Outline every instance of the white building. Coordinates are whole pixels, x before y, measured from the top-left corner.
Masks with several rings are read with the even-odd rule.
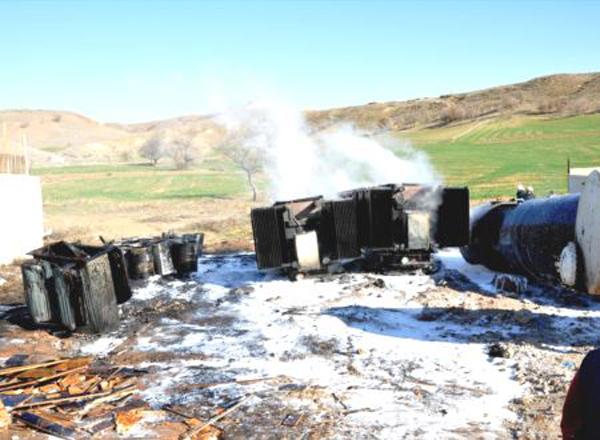
[[[596,170],[600,172],[600,167],[591,167],[587,168],[569,168],[568,185],[568,193],[578,193],[582,191],[583,185],[586,179],[592,171]]]
[[[43,224],[43,212],[41,182],[39,177],[22,174],[0,174],[0,264],[10,263],[16,258],[24,256],[28,252],[42,246],[44,229]]]

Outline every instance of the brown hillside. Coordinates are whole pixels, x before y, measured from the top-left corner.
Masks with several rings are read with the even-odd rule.
[[[400,102],[370,103],[365,105],[308,112],[309,121],[319,129],[338,123],[351,122],[364,129],[401,130],[445,125],[458,121],[502,116],[508,114],[545,114],[559,117],[564,116],[591,113],[600,111],[600,73],[588,74],[561,74],[537,78],[526,82],[455,95],[443,95],[437,98],[418,99]]]

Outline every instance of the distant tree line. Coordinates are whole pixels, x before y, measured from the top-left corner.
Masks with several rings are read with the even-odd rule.
[[[200,160],[200,152],[195,138],[195,134],[191,132],[187,132],[176,136],[171,136],[161,133],[156,134],[146,140],[141,146],[139,150],[140,156],[150,161],[152,166],[156,166],[161,159],[166,158],[170,158],[178,169],[186,169]]]

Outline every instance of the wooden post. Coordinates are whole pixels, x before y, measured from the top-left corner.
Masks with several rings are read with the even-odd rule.
[[[23,158],[24,160],[24,174],[29,175],[29,168],[28,147],[28,142],[27,135],[25,130],[23,130],[22,135]]]
[[[567,191],[569,194],[570,190],[570,158],[568,155],[567,160],[567,174],[566,178],[567,182]]]

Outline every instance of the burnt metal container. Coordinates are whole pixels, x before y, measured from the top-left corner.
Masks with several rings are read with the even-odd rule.
[[[35,323],[52,322],[71,330],[81,328],[93,333],[103,333],[117,329],[119,320],[117,304],[128,300],[131,296],[123,255],[117,247],[111,245],[98,247],[72,244],[64,242],[58,242],[30,252],[35,261],[23,263],[22,269],[27,301],[32,317]]]
[[[125,254],[127,262],[128,273],[132,279],[146,279],[155,274],[154,265],[154,257],[152,251],[152,247],[148,245],[147,246],[141,245],[139,246],[131,247],[126,250]]]
[[[184,275],[197,271],[198,258],[202,254],[204,235],[201,233],[181,234],[166,233],[159,237],[137,238],[139,237],[125,238],[115,243],[122,251],[125,256],[128,274],[131,279],[142,280],[154,275],[166,276],[175,274]]]
[[[170,238],[169,241],[170,248],[173,260],[173,266],[177,273],[181,275],[196,272],[198,265],[198,259],[202,252],[204,234],[183,234],[183,235]]]
[[[340,193],[336,199],[327,200],[320,196],[279,202],[270,207],[256,208],[250,211],[258,269],[282,269],[290,274],[324,270],[342,265],[348,260],[361,259],[373,262],[369,267],[381,262],[381,267],[404,267],[408,269],[425,266],[431,263],[430,255],[436,247],[467,245],[469,238],[469,193],[467,188],[444,188],[415,185],[388,185],[356,189]]]

